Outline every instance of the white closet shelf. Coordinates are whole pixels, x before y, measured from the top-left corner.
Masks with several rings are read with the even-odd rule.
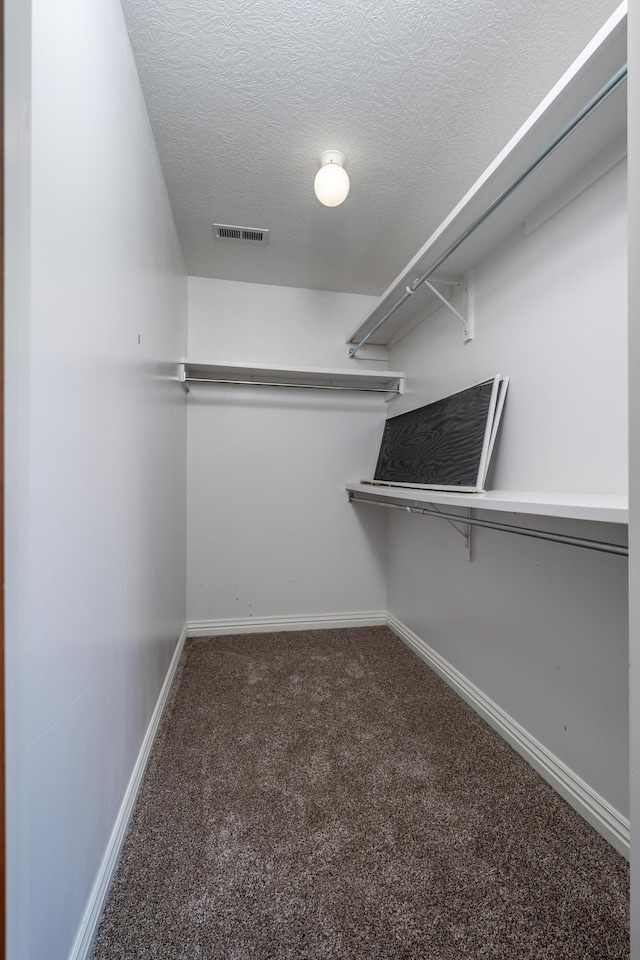
[[[394,395],[403,392],[404,374],[398,371],[284,366],[227,362],[207,362],[186,358],[180,358],[180,379],[186,386],[190,382],[224,382],[232,384],[262,384],[276,386],[302,387],[379,392]]]
[[[603,494],[561,493],[530,491],[493,490],[478,494],[470,494],[440,491],[429,491],[398,487],[380,486],[362,483],[346,483],[346,491],[360,498],[378,502],[420,507],[427,504],[560,518],[624,524],[628,524],[628,499],[626,495]]]
[[[494,161],[383,294],[377,304],[347,339],[348,344],[357,345],[399,300],[438,260],[528,168],[626,64],[626,4],[622,4]],[[435,287],[449,299],[455,282],[461,283],[464,289],[473,269],[514,231],[528,221],[528,230],[540,224],[540,210],[545,205],[553,211],[560,208],[626,154],[626,82],[618,86],[464,241],[428,279],[435,281],[438,277],[449,282]],[[367,341],[371,344],[392,345],[442,303],[426,283],[422,283]],[[462,311],[471,325],[472,290]]]

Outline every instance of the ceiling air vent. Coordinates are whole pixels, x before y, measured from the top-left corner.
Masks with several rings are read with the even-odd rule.
[[[267,229],[251,228],[233,225],[217,224],[213,223],[213,228],[215,233],[216,239],[234,241],[253,243],[258,243],[264,245],[268,244],[269,230]]]

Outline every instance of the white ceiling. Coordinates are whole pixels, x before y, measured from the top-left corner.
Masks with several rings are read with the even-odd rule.
[[[190,275],[379,295],[444,218],[617,6],[614,0],[326,0],[122,0],[188,270]],[[333,148],[346,153],[352,189],[343,206],[329,210],[316,201],[312,186],[320,151]],[[214,240],[211,222],[270,228],[269,245],[263,248]]]

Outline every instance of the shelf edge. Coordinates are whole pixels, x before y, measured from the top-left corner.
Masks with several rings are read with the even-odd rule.
[[[405,504],[409,505],[433,504],[534,516],[545,516],[563,519],[613,523],[623,525],[628,524],[628,498],[623,495],[595,494],[568,494],[550,492],[493,490],[483,494],[439,492],[396,487],[382,488],[359,482],[345,484],[345,490],[373,501]]]

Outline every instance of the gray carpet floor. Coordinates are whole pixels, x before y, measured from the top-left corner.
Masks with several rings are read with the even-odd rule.
[[[335,958],[347,960],[499,960],[625,960],[628,956],[628,864],[483,721],[385,627],[197,639],[188,641],[151,757],[92,953],[92,960],[312,960]]]

